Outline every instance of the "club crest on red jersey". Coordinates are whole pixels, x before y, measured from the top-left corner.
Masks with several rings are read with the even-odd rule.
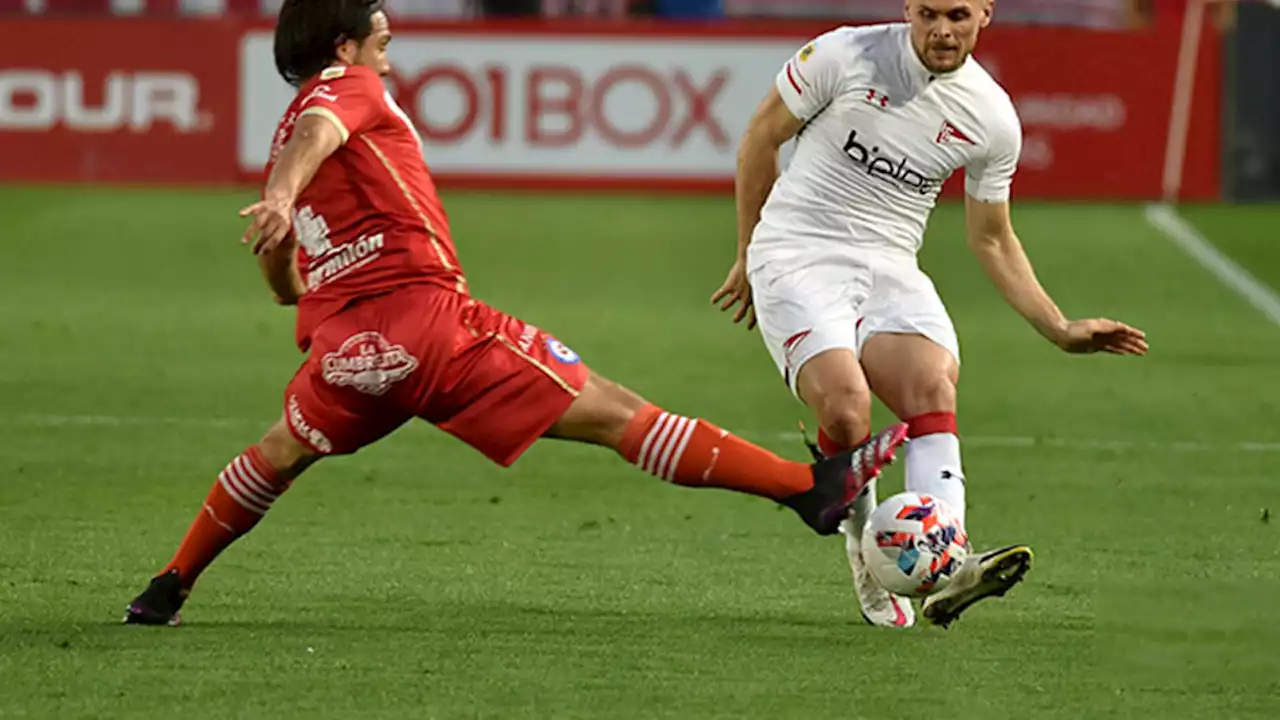
[[[562,342],[552,337],[546,338],[546,346],[550,353],[559,361],[570,366],[580,361],[580,356],[574,351]]]
[[[339,387],[351,387],[360,392],[377,396],[385,394],[393,385],[409,376],[420,364],[402,345],[393,345],[377,331],[367,331],[349,337],[337,351],[325,354],[321,360],[323,377],[326,382]]]

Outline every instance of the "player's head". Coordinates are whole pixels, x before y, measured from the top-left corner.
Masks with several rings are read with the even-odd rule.
[[[356,65],[369,67],[383,76],[391,70],[385,51],[391,37],[387,16],[383,11],[383,0],[284,0],[275,30],[274,51],[276,66],[282,77],[293,85],[298,85],[332,65]]]
[[[905,5],[906,15],[911,27],[911,38],[915,52],[925,66],[931,71],[939,73],[951,72],[961,67],[976,45],[979,31],[990,23],[995,0],[907,0]]]

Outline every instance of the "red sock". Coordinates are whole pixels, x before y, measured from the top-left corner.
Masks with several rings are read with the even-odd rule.
[[[618,451],[627,461],[664,480],[687,487],[717,487],[777,499],[808,490],[814,485],[809,465],[785,460],[705,421],[674,415],[650,404],[640,410],[628,425]]]
[[[821,427],[819,427],[818,436],[818,444],[820,452],[826,457],[830,457],[846,450],[851,449],[832,439]],[[870,439],[870,433],[858,443],[860,444],[865,442]]]
[[[931,412],[915,416],[907,419],[908,429],[908,438],[913,439],[934,434],[942,433],[958,435],[956,415],[954,412]]]
[[[174,556],[161,574],[176,568],[184,588],[191,588],[200,574],[221,552],[238,538],[251,530],[264,516],[272,504],[289,486],[289,481],[281,480],[256,445],[233,460],[221,473],[209,493],[201,510],[193,522]]]

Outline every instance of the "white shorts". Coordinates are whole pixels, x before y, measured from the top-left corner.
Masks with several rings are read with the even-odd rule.
[[[909,258],[871,256],[866,259],[843,258],[797,269],[775,268],[766,262],[750,272],[756,316],[765,343],[787,385],[796,393],[796,377],[806,361],[823,352],[835,348],[850,348],[858,357],[866,340],[878,333],[906,333],[922,335],[949,351],[959,363],[959,341],[951,319],[930,278]]]

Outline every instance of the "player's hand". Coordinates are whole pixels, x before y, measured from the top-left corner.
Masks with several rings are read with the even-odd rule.
[[[746,274],[745,259],[739,258],[732,267],[724,283],[711,297],[711,304],[719,306],[721,311],[726,311],[738,306],[737,312],[733,316],[733,323],[740,323],[743,319],[747,319],[747,329],[752,331],[756,326],[756,320],[752,296],[752,290]]]
[[[252,252],[259,255],[272,252],[290,233],[292,221],[292,202],[279,198],[268,198],[239,210],[239,214],[242,218],[252,216],[253,219],[241,239],[242,244],[252,244]]]
[[[1144,332],[1120,322],[1108,319],[1087,319],[1067,323],[1057,341],[1057,346],[1070,353],[1089,353],[1104,352],[1123,355],[1145,355],[1149,347]]]

